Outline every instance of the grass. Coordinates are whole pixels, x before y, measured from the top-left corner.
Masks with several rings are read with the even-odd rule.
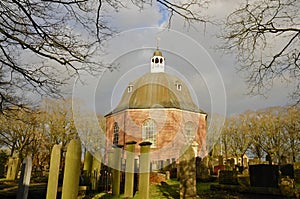
[[[171,179],[166,182],[161,184],[162,185],[150,185],[149,195],[149,199],[175,199],[179,198],[179,181],[178,181],[174,179]],[[206,194],[209,192],[211,183],[197,183],[197,191],[198,195],[201,195]],[[122,194],[120,197],[115,197],[110,194],[104,193],[100,193],[90,198],[97,199],[110,199],[123,198]],[[138,199],[140,194],[136,193],[134,197],[134,199]]]

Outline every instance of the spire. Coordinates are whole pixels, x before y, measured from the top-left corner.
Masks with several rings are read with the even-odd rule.
[[[159,43],[160,39],[161,38],[157,37],[157,49],[155,50],[151,59],[151,73],[155,73],[164,72],[164,65],[165,59],[162,54],[162,53],[159,49]]]
[[[157,42],[157,51],[159,49],[159,45],[160,37],[158,37],[156,38]]]

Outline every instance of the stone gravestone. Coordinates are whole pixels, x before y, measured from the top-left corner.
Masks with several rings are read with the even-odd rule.
[[[91,180],[90,178],[91,184],[91,190],[94,191],[98,190],[98,183],[100,179],[101,164],[101,160],[99,157],[99,161],[96,157],[93,157],[92,169]]]
[[[292,179],[294,179],[294,169],[293,164],[282,164],[284,165],[280,165],[280,167],[281,177],[285,177],[288,176]]]
[[[92,154],[88,151],[86,151],[85,154],[84,158],[83,175],[83,184],[89,186],[91,185],[92,166],[93,162],[93,158]]]
[[[219,173],[219,184],[223,184],[236,185],[238,184],[238,178],[237,176],[238,172],[234,170],[220,170]]]
[[[196,160],[194,151],[192,147],[188,145],[186,149],[181,156],[179,161],[180,181],[180,199],[192,199],[197,197],[196,188]]]
[[[30,156],[26,156],[28,157],[25,157],[22,163],[21,169],[21,173],[19,182],[17,195],[17,199],[27,199],[28,195],[30,182],[32,167],[32,160]]]
[[[207,156],[202,159],[199,157],[196,158],[196,172],[197,180],[204,181],[208,181],[210,177],[210,174],[208,166],[208,158]]]
[[[61,145],[54,145],[54,146],[51,153],[50,166],[49,174],[48,178],[47,191],[46,199],[56,199],[58,186],[59,171],[60,163],[61,149]]]
[[[124,196],[130,198],[132,198],[134,194],[134,160],[135,144],[138,142],[132,141],[126,143],[126,162],[125,185]]]
[[[62,191],[62,199],[72,199],[77,198],[78,194],[79,184],[80,173],[81,157],[81,143],[79,139],[74,139],[69,143],[67,148],[65,164]]]
[[[19,165],[20,162],[19,159],[20,158],[10,157],[8,161],[8,168],[6,178],[8,180],[15,180],[17,177]]]
[[[249,166],[250,182],[251,186],[256,187],[272,187],[277,188],[278,186],[279,173],[279,169],[278,165],[273,165],[259,164],[257,165],[251,165]]]
[[[140,168],[139,173],[139,198],[146,199],[150,198],[149,197],[149,191],[150,169],[150,147],[152,143],[150,142],[143,142],[139,144],[141,148],[140,151]]]
[[[121,161],[122,149],[123,145],[118,145],[114,148],[113,157],[113,163],[112,174],[113,178],[112,183],[112,194],[115,196],[119,196],[120,194],[120,190],[121,176]]]
[[[295,162],[294,165],[294,178],[296,183],[300,183],[300,162]]]

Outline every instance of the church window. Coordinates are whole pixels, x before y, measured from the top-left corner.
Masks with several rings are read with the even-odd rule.
[[[152,63],[154,63],[154,58],[152,58]]]
[[[128,88],[128,93],[132,92],[133,88],[133,85],[129,85]]]
[[[190,122],[185,123],[185,128],[184,126],[185,132],[185,134],[188,140],[193,140],[195,136],[195,127],[193,123],[189,121]]]
[[[117,122],[115,122],[114,125],[113,129],[114,127],[114,131],[113,144],[116,145],[118,144],[119,136],[119,127]]]
[[[182,87],[182,84],[178,82],[176,82],[176,87],[178,91],[181,91]]]
[[[163,61],[162,57],[161,59],[160,57],[160,63],[164,62]]]
[[[155,58],[155,63],[159,63],[159,59],[157,58]]]
[[[156,142],[157,126],[154,120],[150,119],[149,119],[145,121],[142,126],[142,139],[143,141],[147,141],[152,143],[151,148],[155,148],[156,146]]]

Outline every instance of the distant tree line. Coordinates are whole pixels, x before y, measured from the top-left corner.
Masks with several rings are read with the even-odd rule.
[[[270,165],[274,162],[280,164],[287,162],[293,162],[300,161],[300,105],[295,106],[275,107],[268,108],[256,111],[247,111],[241,114],[227,118],[226,119],[219,140],[214,147],[214,154],[223,154],[226,158],[234,156],[238,159],[243,157],[246,153],[249,156],[256,157],[260,160],[268,161]]]
[[[7,155],[11,157],[18,157],[22,160],[27,154],[31,154],[34,168],[43,169],[43,167],[49,165],[51,152],[54,145],[58,144],[62,145],[62,153],[63,157],[68,143],[73,139],[79,137],[73,118],[72,103],[71,99],[45,99],[40,105],[38,109],[33,110],[28,108],[16,107],[3,110],[5,114],[0,114],[0,148],[2,151],[6,151]],[[104,123],[102,120],[103,117],[99,117],[99,125],[103,127]],[[91,126],[86,125],[85,130],[90,131]]]

